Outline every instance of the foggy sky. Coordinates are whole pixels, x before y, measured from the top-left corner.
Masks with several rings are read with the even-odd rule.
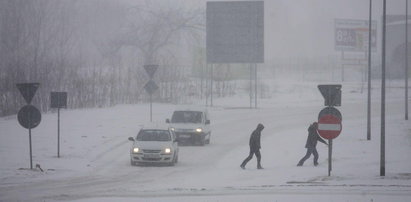
[[[269,0],[264,1],[265,7],[265,59],[268,63],[272,57],[300,57],[323,56],[341,54],[334,50],[334,19],[351,19],[368,20],[369,13],[369,0]],[[387,15],[396,15],[405,14],[405,0],[387,0]],[[377,30],[378,44],[381,40],[381,34],[382,0],[373,0],[372,15],[373,20],[378,20]],[[177,2],[191,6],[205,6],[207,0],[179,0],[172,2]],[[167,0],[158,0],[158,2],[167,2]],[[377,49],[380,49],[381,45],[377,44]]]
[[[283,0],[266,1],[265,9],[268,14],[266,17],[266,41],[267,47],[266,51],[280,57],[291,56],[301,57],[334,55],[339,53],[334,50],[334,19],[349,19],[368,20],[369,0],[295,0],[291,1]],[[372,19],[378,21],[378,28],[377,40],[379,44],[381,40],[381,30],[382,0],[373,2]],[[395,0],[397,1],[388,1],[387,6],[387,15],[400,14],[405,14],[405,1]],[[381,47],[378,43],[377,48]],[[265,58],[269,59],[269,56]]]
[[[265,61],[269,63],[271,58],[276,57],[308,57],[336,55],[341,53],[334,51],[334,19],[349,19],[368,20],[369,10],[369,0],[264,0],[265,8]],[[381,33],[382,0],[373,0],[372,15],[373,20],[378,20],[377,49],[380,49]],[[208,0],[155,0],[151,1],[162,5],[170,3],[184,5],[188,7],[205,7]],[[405,0],[387,0],[387,15],[394,15],[405,14]],[[138,1],[132,0],[121,0],[121,2],[128,4],[137,4],[143,0]]]

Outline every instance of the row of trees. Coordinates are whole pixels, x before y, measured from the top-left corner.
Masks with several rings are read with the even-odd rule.
[[[205,20],[204,9],[185,8],[169,2],[145,1],[133,5],[114,1],[95,0],[85,1],[65,1],[43,0],[30,1],[22,0],[1,0],[0,8],[0,116],[15,114],[24,102],[15,85],[16,83],[31,82],[37,82],[42,83],[33,100],[33,104],[39,107],[43,111],[47,111],[49,107],[49,96],[51,91],[66,91],[69,95],[69,106],[73,108],[109,106],[121,103],[134,103],[145,101],[146,97],[143,87],[148,78],[142,67],[146,64],[159,64],[161,68],[157,71],[155,80],[163,87],[155,95],[158,100],[167,100],[181,96],[190,85],[169,84],[176,81],[191,83],[181,66],[184,47],[189,47],[193,45],[203,46],[204,24]]]

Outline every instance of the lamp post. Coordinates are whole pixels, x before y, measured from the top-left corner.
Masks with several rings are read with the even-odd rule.
[[[369,0],[369,28],[368,33],[369,31],[368,42],[368,86],[367,113],[367,140],[370,140],[371,138],[371,43],[372,17],[372,0]]]
[[[382,70],[381,81],[382,79],[381,86],[381,135],[380,154],[380,176],[385,176],[385,69],[386,39],[386,0],[383,0],[383,11],[382,42]]]
[[[405,120],[408,120],[408,76],[409,78],[408,71],[408,33],[408,0],[406,0],[406,7],[405,26]]]

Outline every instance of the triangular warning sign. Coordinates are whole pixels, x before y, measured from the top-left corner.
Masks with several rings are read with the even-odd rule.
[[[151,80],[153,78],[154,74],[156,71],[158,67],[158,65],[144,65],[144,69],[145,69]]]
[[[20,84],[16,84],[16,85],[20,92],[23,97],[27,103],[28,104],[30,104],[32,99],[34,96],[40,84],[41,83],[18,83]]]

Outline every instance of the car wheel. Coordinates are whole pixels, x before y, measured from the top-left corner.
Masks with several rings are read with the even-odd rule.
[[[209,137],[206,142],[206,144],[210,144],[211,134],[212,133],[209,133]]]
[[[169,166],[174,166],[176,162],[175,156],[173,159],[169,164]]]
[[[131,166],[135,166],[137,164],[130,159],[130,162]]]
[[[205,137],[202,137],[199,142],[199,144],[200,146],[204,146],[206,142]]]

